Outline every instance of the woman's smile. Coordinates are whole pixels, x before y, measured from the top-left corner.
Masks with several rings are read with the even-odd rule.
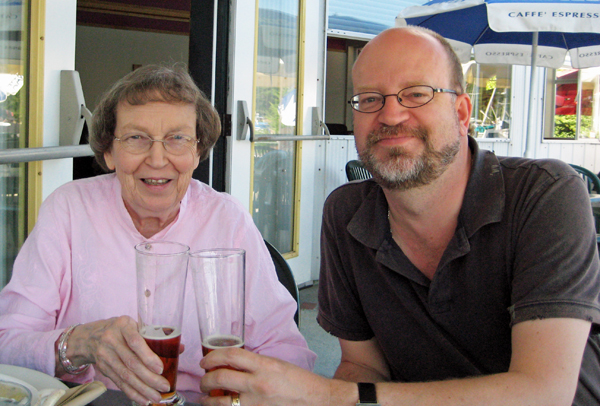
[[[146,184],[152,186],[161,186],[171,181],[171,179],[158,179],[147,178],[143,179],[140,179]]]
[[[174,154],[167,151],[164,144],[160,142],[152,143],[148,150],[141,153],[137,151],[131,152],[116,139],[111,150],[105,154],[105,160],[110,169],[114,169],[121,183],[123,200],[134,221],[139,222],[150,219],[157,219],[160,223],[171,221],[179,212],[179,205],[189,186],[194,169],[198,166],[199,160],[195,145],[190,145],[189,151],[182,154]],[[178,134],[196,140],[196,113],[195,106],[191,104],[159,102],[151,102],[141,105],[132,105],[122,101],[117,108],[117,122],[115,130],[115,138],[119,139],[136,134],[156,140],[162,140],[169,136]]]

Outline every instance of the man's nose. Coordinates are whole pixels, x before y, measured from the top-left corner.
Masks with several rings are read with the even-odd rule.
[[[396,94],[391,95],[386,95],[384,104],[381,110],[378,112],[379,114],[378,118],[380,122],[387,125],[392,126],[407,120],[409,116],[409,109],[401,105]]]

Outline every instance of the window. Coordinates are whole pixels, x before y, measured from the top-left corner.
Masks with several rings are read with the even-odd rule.
[[[257,70],[255,78],[255,127],[257,135],[297,135],[297,105],[300,4],[299,0],[261,1],[259,3],[259,17],[257,54]],[[253,179],[252,212],[253,219],[262,236],[281,252],[286,253],[293,251],[295,191],[297,143],[293,141],[263,141],[254,143],[254,164]],[[269,7],[262,7],[265,2]]]
[[[599,129],[600,115],[599,111],[600,79],[600,68],[574,69],[565,66],[555,70],[547,70],[547,81],[545,109],[545,139],[599,139]]]
[[[27,44],[27,4],[19,1],[3,2],[0,6],[0,72],[0,149],[23,148],[27,147],[26,108],[28,101],[24,75],[27,70],[27,57],[28,53]],[[0,289],[10,280],[14,260],[24,239],[25,233],[26,192],[27,164],[0,164]]]
[[[472,61],[466,64],[465,77],[467,94],[471,97],[473,108],[471,122],[473,130],[472,135],[476,138],[509,138],[511,112],[510,108],[511,90],[512,65],[505,65],[479,64]]]
[[[396,17],[403,8],[411,6],[424,4],[427,0],[403,0],[400,2],[397,0],[328,0],[328,31],[337,35],[341,33],[356,33],[368,35],[376,35],[386,29],[394,26]]]

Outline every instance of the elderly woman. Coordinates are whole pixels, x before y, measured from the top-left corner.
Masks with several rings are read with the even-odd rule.
[[[316,356],[307,347],[293,320],[296,304],[277,279],[271,258],[250,216],[236,200],[192,178],[193,171],[208,155],[220,132],[219,116],[182,67],[145,66],[129,74],[115,84],[98,105],[95,113],[90,144],[100,165],[113,173],[71,182],[57,189],[41,206],[38,221],[15,261],[12,279],[0,294],[0,363],[24,366],[67,380],[81,382],[101,379],[109,387],[122,389],[129,398],[141,404],[160,401],[160,392],[169,388],[166,379],[160,376],[162,363],[136,331],[136,281],[134,245],[142,241],[169,240],[189,245],[192,250],[216,247],[240,247],[247,251],[246,349],[285,360],[311,370]],[[184,350],[179,362],[177,390],[198,392],[200,377],[205,373],[199,365],[202,355],[192,283],[186,289],[182,342]],[[66,354],[59,354],[58,345],[66,343]]]

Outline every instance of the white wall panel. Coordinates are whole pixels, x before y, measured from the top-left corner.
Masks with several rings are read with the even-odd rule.
[[[59,146],[59,119],[60,97],[60,70],[74,70],[75,52],[76,10],[76,0],[48,0],[46,4],[45,30],[44,41],[44,77],[43,81],[44,91],[43,133],[43,147]],[[42,166],[42,199],[44,199],[58,187],[63,184],[72,180],[73,166],[72,158],[55,160],[43,161]]]
[[[326,160],[327,141],[315,141],[315,173],[314,184],[313,217],[312,221],[313,227],[311,272],[311,280],[318,280],[320,267],[320,234],[322,219],[322,212],[324,201],[327,195],[326,192]]]
[[[508,153],[510,142],[487,141],[484,139],[477,139],[478,144],[480,148],[494,152],[497,156],[508,156],[509,152]]]
[[[357,155],[353,137],[350,136],[334,137],[329,141],[327,141],[326,162],[325,193],[327,195],[337,187],[347,182],[347,178],[345,172],[345,166],[348,161],[353,159],[357,159]]]

